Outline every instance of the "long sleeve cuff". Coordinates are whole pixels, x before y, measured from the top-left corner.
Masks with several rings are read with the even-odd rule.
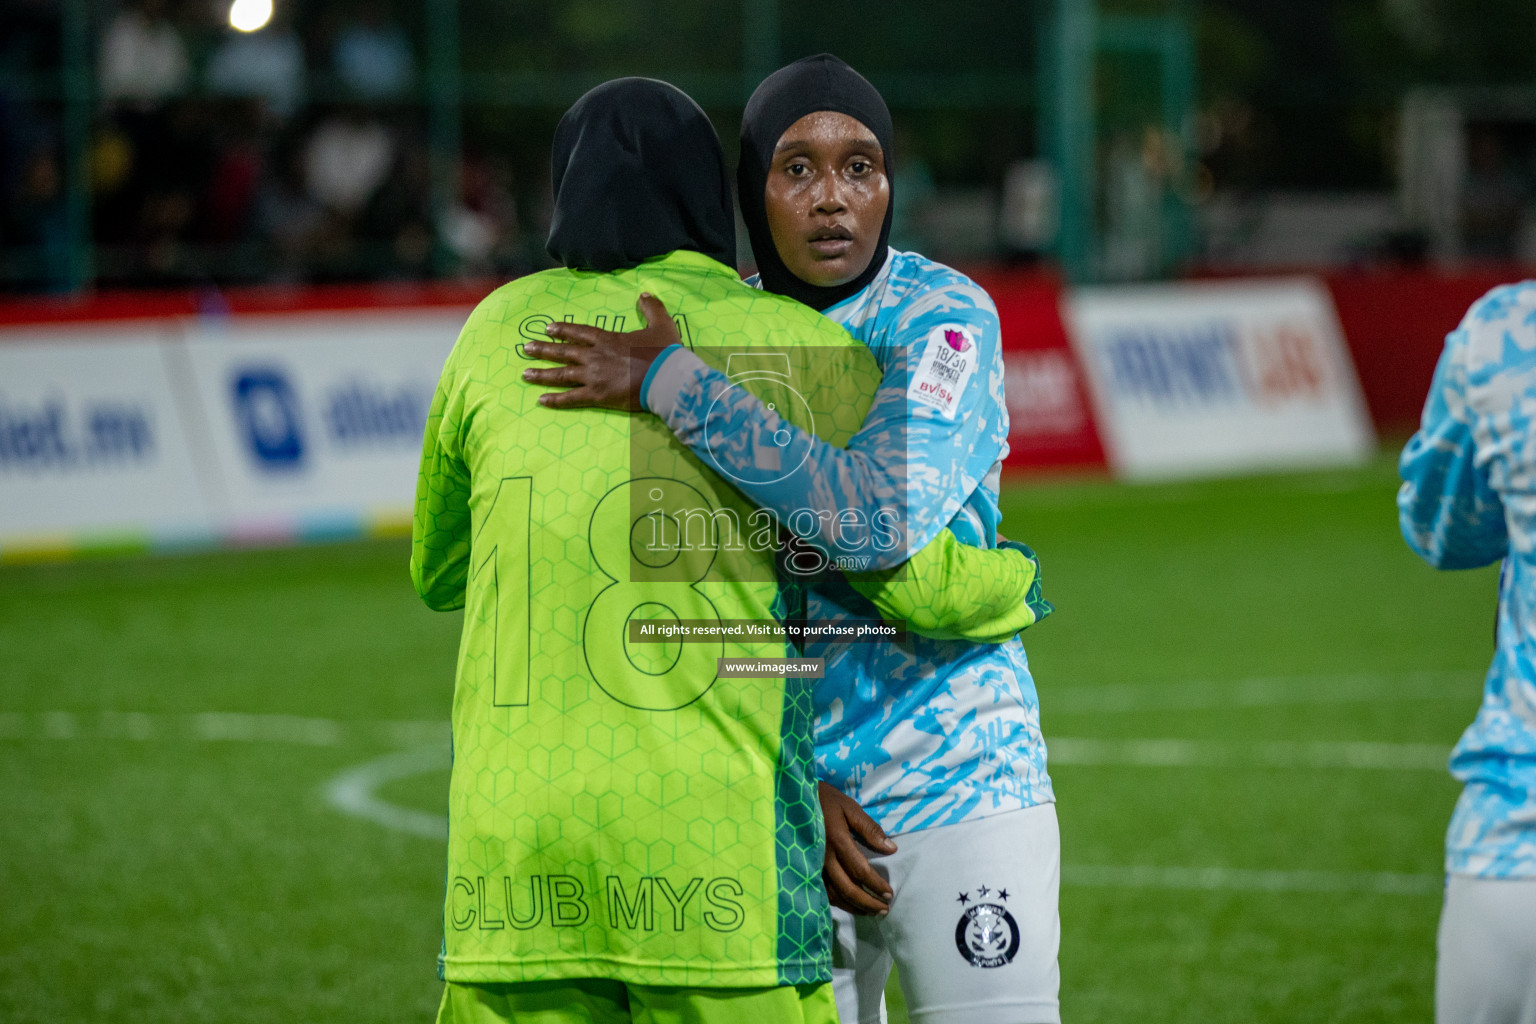
[[[680,391],[693,372],[706,364],[680,344],[673,344],[662,350],[652,362],[641,383],[640,398],[642,406],[666,420],[676,405]]]

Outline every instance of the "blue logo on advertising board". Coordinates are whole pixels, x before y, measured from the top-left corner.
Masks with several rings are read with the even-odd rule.
[[[327,436],[341,448],[355,449],[376,446],[419,449],[434,386],[407,384],[394,388],[374,384],[362,379],[352,379],[328,392],[325,399],[323,415],[327,428]]]
[[[303,463],[305,447],[298,400],[289,378],[279,370],[268,368],[252,368],[239,373],[233,384],[236,418],[245,441],[258,464],[264,468],[276,470],[298,469]]]
[[[1147,326],[1121,328],[1107,337],[1103,350],[1112,385],[1119,394],[1166,409],[1242,404],[1272,407],[1291,402],[1314,402],[1323,399],[1330,385],[1326,350],[1313,328],[1305,322],[1293,320],[1241,326],[1224,320],[1168,328]]]
[[[1143,399],[1162,406],[1213,405],[1243,400],[1244,394],[1235,336],[1230,325],[1220,321],[1207,324],[1171,329],[1139,326],[1119,329],[1108,340],[1105,349],[1111,379],[1116,390],[1128,397]]]

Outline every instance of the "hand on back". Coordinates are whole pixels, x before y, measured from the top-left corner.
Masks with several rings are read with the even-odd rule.
[[[645,327],[631,332],[614,332],[591,326],[562,321],[550,324],[545,331],[554,341],[525,341],[523,350],[532,357],[561,364],[554,367],[529,368],[522,377],[528,383],[569,389],[540,395],[539,403],[550,408],[605,408],[626,411],[641,411],[641,384],[654,359],[663,349],[679,341],[678,329],[659,298],[643,292],[636,306]]]

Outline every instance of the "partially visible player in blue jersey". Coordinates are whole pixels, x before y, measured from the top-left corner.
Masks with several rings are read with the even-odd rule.
[[[648,330],[621,336],[574,324],[551,325],[549,334],[575,345],[535,347],[537,356],[571,364],[541,378],[578,389],[551,399],[646,408],[663,418],[676,436],[835,565],[865,570],[896,566],[947,526],[977,547],[998,545],[998,484],[1008,433],[998,317],[986,292],[962,274],[917,254],[888,249],[894,173],[891,117],[879,93],[841,60],[825,54],[788,65],[761,83],[744,111],[738,193],[760,272],[759,287],[796,298],[839,322],[871,348],[884,379],[864,427],[843,451],[798,430],[684,348],[674,345],[650,361],[645,349],[677,338],[658,302],[641,299]],[[883,1020],[883,989],[894,959],[913,1021],[1006,1024],[1059,1021],[1058,924],[1059,838],[1034,685],[1020,640],[992,646],[914,637],[904,644],[811,644],[805,653],[827,658],[826,683],[817,693],[817,762],[828,829],[827,884],[834,905],[866,916],[838,913],[839,966],[833,976],[843,1024]],[[809,621],[877,617],[867,602],[835,578],[821,581],[806,601]],[[785,465],[810,469],[785,479]]]
[[[1401,456],[1400,525],[1408,544],[1431,565],[1446,569],[1478,567],[1502,559],[1496,651],[1487,675],[1481,708],[1450,756],[1451,773],[1465,784],[1447,833],[1447,885],[1439,932],[1436,1001],[1437,1024],[1536,1024],[1536,280],[1495,289],[1472,306],[1458,328],[1447,337],[1420,425]]]

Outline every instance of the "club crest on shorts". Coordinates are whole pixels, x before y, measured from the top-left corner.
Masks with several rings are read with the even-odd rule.
[[[974,966],[985,968],[1001,967],[1012,961],[1017,954],[1021,938],[1018,924],[1003,904],[1008,898],[1007,889],[997,890],[984,886],[976,890],[974,900],[969,892],[961,892],[956,900],[966,906],[956,926],[955,937],[957,947],[961,955]],[[987,897],[994,897],[999,902],[994,902]]]

